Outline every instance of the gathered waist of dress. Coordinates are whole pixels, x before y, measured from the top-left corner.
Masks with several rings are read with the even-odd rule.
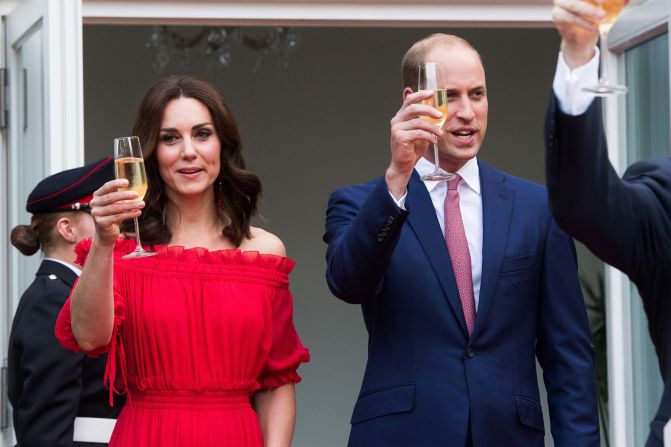
[[[171,390],[145,390],[141,391],[133,390],[130,394],[127,404],[140,408],[163,409],[209,410],[225,410],[247,408],[251,407],[250,398],[250,391],[241,390],[203,391],[205,392],[193,391]]]

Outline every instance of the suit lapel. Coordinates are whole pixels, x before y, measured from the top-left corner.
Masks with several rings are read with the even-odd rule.
[[[467,330],[460,299],[449,255],[443,235],[439,225],[431,199],[426,187],[415,170],[408,186],[407,207],[409,211],[408,222],[420,243],[431,265],[445,295],[457,318],[460,323],[463,333],[467,336]]]
[[[487,315],[491,307],[502,261],[504,257],[507,243],[514,199],[514,192],[506,183],[504,174],[494,169],[479,161],[483,215],[482,273],[478,309],[473,334],[474,339],[486,322]]]

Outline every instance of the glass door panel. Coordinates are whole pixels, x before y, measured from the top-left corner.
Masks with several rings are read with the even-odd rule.
[[[627,84],[629,91],[626,97],[626,105],[627,165],[646,158],[670,155],[671,140],[669,129],[670,117],[668,32],[632,48],[625,53],[625,69]],[[653,418],[659,404],[663,389],[657,358],[649,336],[647,320],[635,285],[631,284],[631,319],[632,341],[632,381],[634,404],[634,432],[635,446],[643,446],[648,435],[650,422]]]

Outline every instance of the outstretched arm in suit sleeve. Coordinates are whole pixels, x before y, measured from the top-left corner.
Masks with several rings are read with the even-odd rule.
[[[18,439],[22,447],[54,446],[59,447],[72,446],[73,438],[73,423],[79,407],[82,384],[82,369],[84,354],[71,352],[63,348],[54,336],[54,326],[63,298],[60,293],[43,297],[40,306],[36,306],[28,317],[31,322],[30,334],[22,338],[23,351],[21,358],[21,368],[23,376],[23,388],[20,399],[14,411]]]
[[[552,434],[556,447],[599,447],[599,428],[594,366],[594,355],[584,302],[578,279],[575,252],[573,241],[551,219],[545,249],[541,290],[542,294],[538,320],[537,357],[542,368],[549,403]]]
[[[335,296],[349,303],[363,303],[375,296],[381,285],[384,274],[389,263],[408,212],[399,208],[393,200],[383,179],[379,179],[367,185],[335,191],[330,197],[326,217],[326,228],[324,240],[328,245],[326,256],[327,264],[326,277],[328,285]]]
[[[578,0],[554,0],[553,19],[562,38],[560,55],[554,86],[554,92],[546,116],[546,176],[551,205],[554,215],[561,227],[585,244],[601,259],[623,271],[636,281],[659,259],[660,241],[670,231],[663,221],[664,212],[660,198],[666,194],[664,184],[669,179],[655,179],[650,173],[656,169],[642,170],[640,165],[625,173],[624,180],[620,179],[608,159],[608,151],[603,128],[600,101],[595,100],[587,110],[581,107],[567,109],[567,103],[573,103],[582,85],[592,76],[596,77],[597,67],[594,63],[595,44],[598,38],[597,22],[603,18],[603,10]],[[558,88],[569,80],[575,83],[570,89]],[[563,72],[569,69],[574,71],[570,76]]]
[[[595,101],[583,115],[571,116],[562,113],[552,99],[546,119],[546,175],[551,208],[557,221],[563,229],[582,242],[600,258],[629,275],[634,281],[649,268],[648,261],[659,259],[656,252],[661,246],[655,239],[665,235],[662,205],[658,194],[666,194],[660,181],[650,174],[655,169],[646,170],[644,165],[636,165],[625,174],[624,179],[620,179],[610,163],[603,129],[600,101]],[[638,174],[640,170],[647,171],[645,176]]]
[[[616,263],[618,268],[623,268],[624,254],[631,249],[630,244],[631,238],[617,237],[622,232],[631,236],[632,225],[629,216],[632,212],[630,200],[623,193],[623,188],[618,177],[609,161],[601,119],[600,101],[594,101],[584,114],[576,116],[566,115],[559,110],[555,96],[553,96],[546,117],[546,168],[547,186],[552,212],[559,225],[571,235],[582,241],[590,241],[590,248],[606,261]],[[614,224],[622,227],[615,229]]]

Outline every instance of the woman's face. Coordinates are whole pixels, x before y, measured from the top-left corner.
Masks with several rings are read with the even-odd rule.
[[[212,184],[216,181],[220,171],[220,158],[221,144],[215,129],[211,115],[207,107],[199,101],[192,98],[180,97],[169,102],[164,111],[157,148],[157,157],[160,175],[164,182],[168,196],[173,199],[184,199],[201,197],[213,194]]]

